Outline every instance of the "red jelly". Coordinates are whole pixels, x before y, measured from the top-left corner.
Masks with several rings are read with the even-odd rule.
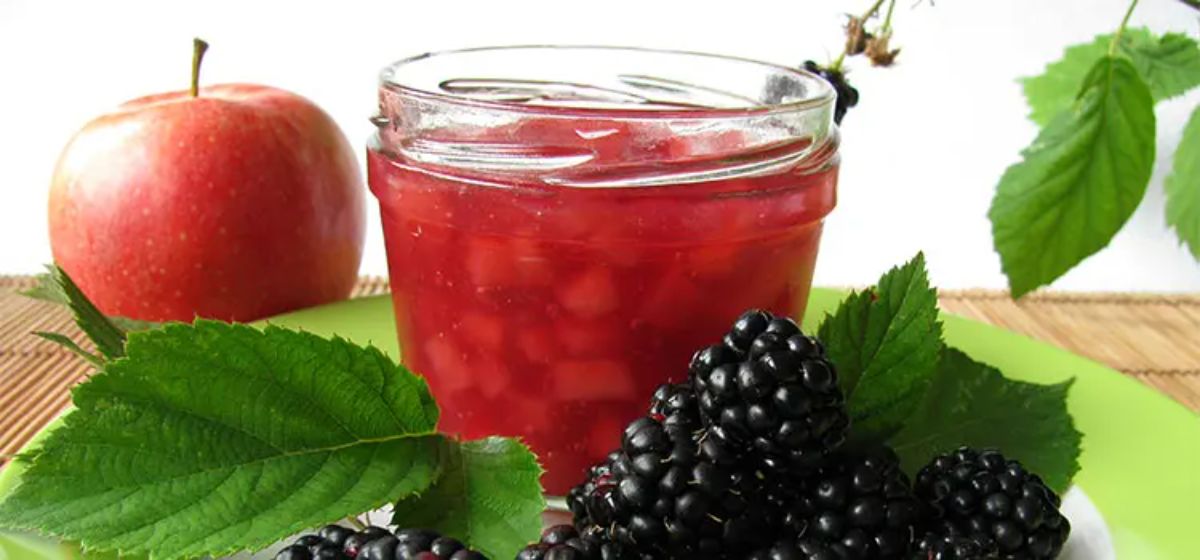
[[[626,49],[516,48],[476,50],[420,57],[395,64],[383,72],[377,133],[368,154],[369,184],[380,202],[403,362],[427,378],[442,408],[440,429],[469,439],[494,434],[519,436],[537,452],[547,472],[543,481],[548,493],[561,495],[582,479],[585,469],[617,446],[622,426],[643,412],[658,384],[685,378],[690,353],[717,340],[738,314],[753,306],[799,317],[807,301],[823,219],[834,206],[838,164],[830,87],[814,76],[782,67],[718,57]]]

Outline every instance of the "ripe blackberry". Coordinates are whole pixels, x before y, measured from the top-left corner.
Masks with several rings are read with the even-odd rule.
[[[516,560],[641,560],[641,557],[615,542],[605,540],[601,529],[593,527],[581,533],[573,525],[557,525],[544,530],[540,541],[529,545],[517,554]]]
[[[832,456],[815,475],[801,479],[805,489],[786,511],[784,522],[784,533],[803,537],[808,546],[814,549],[824,548],[829,558],[844,559],[907,559],[914,535],[914,528],[919,520],[920,508],[906,477],[899,467],[899,460],[890,449],[880,448],[867,453],[842,453]]]
[[[403,529],[392,533],[380,527],[370,527],[358,532],[336,525],[327,525],[316,533],[299,537],[294,544],[283,549],[275,556],[276,560],[488,560],[484,555],[466,548],[462,543],[452,538],[443,536],[434,531],[421,529]]]
[[[751,310],[739,317],[721,344],[702,349],[694,355],[689,368],[689,374],[708,433],[715,441],[703,449],[706,453],[739,455],[749,453],[773,471],[810,471],[844,441],[849,422],[835,370],[825,356],[823,347],[816,339],[805,336],[794,321],[759,310]]]
[[[592,526],[599,527],[599,539],[628,547],[630,553],[641,556],[716,559],[740,556],[769,539],[773,533],[768,509],[759,501],[763,495],[760,478],[733,465],[720,464],[700,454],[698,435],[680,425],[699,425],[699,418],[685,408],[664,417],[644,417],[634,421],[624,431],[621,449],[593,471],[597,475],[572,492],[573,507],[584,511],[576,519],[576,525],[582,529]],[[682,416],[673,422],[669,421],[672,416]]]
[[[1000,558],[1038,560],[1057,557],[1070,532],[1069,522],[1059,511],[1060,499],[1037,475],[1027,472],[1018,461],[1007,459],[996,450],[979,451],[964,447],[952,453],[939,456],[919,472],[915,486],[917,496],[929,509],[930,524],[926,529],[936,537],[968,536],[981,541],[990,540],[998,550]]]
[[[810,60],[804,62],[804,69],[820,76],[832,85],[837,94],[834,119],[836,123],[840,124],[849,108],[856,106],[859,100],[859,93],[857,89],[851,86],[846,77],[844,72],[830,68],[824,67]]]
[[[916,560],[995,560],[999,558],[994,543],[989,539],[978,539],[967,536],[953,536],[928,533],[918,542]]]

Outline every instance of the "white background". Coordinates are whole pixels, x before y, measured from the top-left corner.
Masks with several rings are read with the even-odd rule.
[[[311,98],[333,115],[356,146],[369,135],[376,71],[391,60],[430,50],[502,44],[558,43],[631,45],[716,52],[796,65],[805,58],[826,60],[840,49],[843,12],[864,10],[869,1],[706,2],[653,0],[586,2],[558,0],[482,2],[422,0],[307,2],[299,0],[88,1],[0,0],[0,240],[0,273],[31,273],[50,260],[45,213],[48,182],[59,151],[71,134],[92,117],[132,96],[187,87],[193,34],[212,42],[204,69],[204,82],[254,81],[286,88]],[[937,285],[944,287],[1002,287],[1005,283],[992,247],[986,211],[998,177],[1034,135],[1016,78],[1037,73],[1065,47],[1115,29],[1127,6],[1126,0],[947,0],[899,1],[895,43],[903,48],[899,66],[881,71],[855,61],[853,78],[864,99],[845,121],[840,206],[829,219],[816,281],[827,285],[868,284],[887,267],[925,250]],[[1163,220],[1162,184],[1185,119],[1200,97],[1195,93],[1157,106],[1159,158],[1146,200],[1110,247],[1061,279],[1056,289],[1200,291],[1200,266],[1179,245]],[[1142,0],[1133,24],[1197,34],[1200,15],[1176,0]],[[386,274],[382,237],[372,200],[363,273]]]

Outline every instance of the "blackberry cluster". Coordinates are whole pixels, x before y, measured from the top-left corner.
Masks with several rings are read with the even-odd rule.
[[[808,471],[821,464],[827,453],[841,445],[845,438],[849,422],[834,368],[826,358],[821,344],[813,338],[804,335],[793,320],[774,317],[764,311],[752,310],[739,317],[721,344],[704,348],[695,354],[689,367],[689,377],[713,443],[703,449],[706,453],[744,456],[760,462],[765,469],[782,472]]]
[[[372,526],[358,532],[338,525],[327,525],[314,534],[302,535],[293,544],[276,553],[275,560],[488,560],[481,553],[468,549],[459,541],[430,530],[420,529],[401,529],[393,533],[383,528]]]
[[[834,122],[840,124],[849,108],[856,106],[859,101],[859,93],[857,89],[851,86],[842,71],[824,67],[811,60],[804,62],[805,70],[820,76],[830,83],[837,93]]]
[[[1070,532],[1070,524],[1059,511],[1060,499],[1037,475],[1027,472],[1019,462],[1007,459],[997,451],[978,451],[963,447],[952,453],[939,456],[920,471],[916,479],[915,489],[918,496],[928,507],[927,539],[971,540],[996,549],[1000,559],[1042,560],[1057,557]]]
[[[640,558],[742,559],[776,541],[796,540],[811,520],[801,518],[802,476],[815,474],[845,438],[848,420],[834,369],[825,358],[821,343],[804,335],[793,321],[755,310],[742,315],[721,343],[698,351],[690,364],[688,382],[661,386],[653,395],[647,415],[634,421],[624,429],[621,447],[589,471],[587,479],[567,497],[579,531],[616,544]]]

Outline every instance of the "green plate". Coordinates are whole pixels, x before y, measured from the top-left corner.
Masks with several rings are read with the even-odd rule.
[[[1012,378],[1041,383],[1059,382],[1074,376],[1077,380],[1070,395],[1069,408],[1085,437],[1080,472],[1075,481],[1099,512],[1117,558],[1135,560],[1200,559],[1200,533],[1195,525],[1200,517],[1200,418],[1180,405],[1124,375],[1067,352],[997,328],[950,315],[944,316],[947,341],[977,359],[996,366]],[[399,356],[390,301],[384,296],[354,300],[288,314],[269,320],[275,324],[302,329],[323,335],[338,334],[360,343],[371,342],[394,357]],[[812,327],[845,295],[837,290],[814,289],[805,323]],[[0,473],[0,495],[10,488],[19,474],[19,467],[9,467]]]

